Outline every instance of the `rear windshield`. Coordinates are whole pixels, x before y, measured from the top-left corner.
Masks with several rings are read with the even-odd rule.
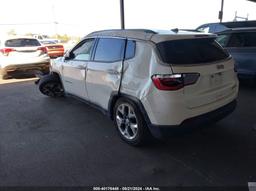
[[[5,42],[5,46],[8,47],[26,47],[41,46],[41,45],[38,40],[34,39],[27,39],[24,38],[20,39],[14,39],[8,40]]]
[[[157,48],[163,61],[166,63],[173,64],[192,64],[203,63],[212,62],[224,59],[229,57],[228,53],[226,53],[220,45],[216,42],[214,38],[209,38],[205,39],[188,39],[182,40],[168,41],[162,42],[157,44]]]

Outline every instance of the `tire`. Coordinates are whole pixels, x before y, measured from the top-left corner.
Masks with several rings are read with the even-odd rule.
[[[39,89],[41,93],[50,97],[58,98],[59,97],[63,97],[65,95],[64,90],[64,89],[60,80],[58,76],[51,74],[49,74],[42,77],[39,82]]]
[[[113,111],[113,115],[114,123],[116,127],[120,137],[127,143],[133,146],[140,146],[146,144],[150,137],[150,133],[143,117],[140,111],[134,102],[131,101],[125,98],[120,98],[116,103]]]

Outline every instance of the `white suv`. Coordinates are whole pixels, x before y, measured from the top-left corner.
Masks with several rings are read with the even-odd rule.
[[[47,52],[47,48],[41,44],[37,39],[29,37],[19,37],[16,36],[12,37],[8,37],[0,40],[0,79],[5,79],[9,78],[14,75],[33,74],[40,72],[41,73],[49,73],[50,59]]]
[[[165,136],[174,129],[180,129],[196,127],[220,120],[235,109],[238,90],[238,82],[234,67],[234,61],[215,40],[216,35],[177,31],[169,31],[131,30],[110,30],[91,33],[87,36],[62,58],[55,60],[51,66],[51,74],[42,77],[39,83],[39,89],[43,94],[53,97],[59,97],[65,95],[73,95],[101,109],[113,120],[122,139],[133,145],[143,144],[150,133],[157,138]]]

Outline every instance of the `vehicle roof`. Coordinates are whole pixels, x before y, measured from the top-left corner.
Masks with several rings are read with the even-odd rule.
[[[169,40],[188,39],[200,37],[203,38],[215,37],[215,35],[214,34],[200,33],[202,32],[186,31],[177,29],[169,30],[159,30],[139,29],[123,29],[125,30],[119,29],[116,29],[112,30],[106,30],[98,31],[91,33],[85,37],[83,38],[96,37],[100,37],[98,36],[105,37],[115,37],[126,38],[137,39],[141,40],[152,41],[156,43],[163,41]]]
[[[249,21],[238,21],[224,22],[218,23],[220,22],[216,23],[208,23],[201,25],[198,27],[197,28],[197,29],[203,27],[211,25],[222,25],[228,28],[241,28],[252,27],[256,27],[256,20],[251,20]]]
[[[234,21],[228,22],[208,23],[201,25],[195,29],[197,30],[201,29],[199,28],[210,27],[210,32],[218,33],[224,31],[232,29],[249,28],[255,28],[256,26],[256,20],[251,20],[247,21]]]
[[[33,39],[37,40],[38,39],[28,36],[5,36],[0,39],[4,41],[5,40],[19,39],[25,39],[23,38],[28,39]]]

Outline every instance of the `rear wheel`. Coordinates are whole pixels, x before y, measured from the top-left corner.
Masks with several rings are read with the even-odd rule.
[[[62,84],[60,80],[56,75],[50,74],[42,77],[39,82],[39,89],[41,93],[50,97],[63,97],[64,95],[64,90]]]
[[[136,105],[131,101],[127,99],[123,98],[121,98],[116,102],[114,110],[114,122],[120,136],[124,141],[131,145],[136,146],[142,145],[146,143],[149,137],[149,133],[148,129],[140,112]]]

